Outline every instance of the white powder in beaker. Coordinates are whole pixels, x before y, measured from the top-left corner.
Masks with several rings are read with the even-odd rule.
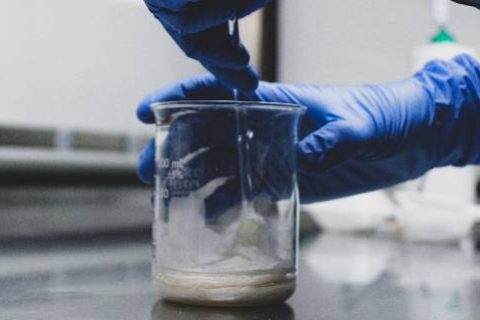
[[[293,293],[295,289],[295,274],[288,270],[273,270],[270,272],[254,272],[242,274],[210,274],[177,272],[165,270],[155,276],[154,281],[155,285],[161,290],[162,297],[166,300],[177,302],[199,305],[220,306],[242,306],[263,305],[282,302],[289,298]]]
[[[243,212],[238,217],[233,213],[238,212],[239,208],[233,208],[231,214],[235,219],[221,231],[211,229],[205,220],[204,208],[198,207],[199,199],[204,199],[220,185],[224,184],[228,179],[222,178],[191,194],[187,197],[170,201],[170,219],[154,231],[165,234],[156,236],[157,255],[160,259],[175,260],[175,270],[160,266],[154,268],[154,284],[160,289],[162,297],[166,300],[199,305],[241,306],[269,304],[286,300],[295,291],[295,269],[284,268],[291,265],[291,261],[278,255],[291,249],[291,242],[285,242],[288,247],[283,247],[270,238],[273,232],[264,217],[253,211]],[[228,217],[229,212],[223,214]]]

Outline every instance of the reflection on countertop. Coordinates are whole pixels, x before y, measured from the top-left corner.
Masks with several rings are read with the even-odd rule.
[[[176,319],[183,320],[201,320],[205,319],[212,320],[241,320],[245,319],[254,320],[275,319],[286,320],[291,320],[295,319],[294,309],[289,304],[281,304],[276,306],[264,307],[240,308],[214,308],[190,306],[186,306],[162,301],[158,301],[152,309],[152,320]]]
[[[480,258],[454,247],[449,247],[401,243],[396,241],[372,237],[335,234],[325,234],[304,239],[301,247],[300,272],[297,293],[285,304],[271,307],[239,309],[190,307],[157,301],[157,296],[150,283],[150,239],[148,235],[115,237],[93,237],[88,240],[48,241],[24,243],[4,243],[0,247],[0,319],[119,319],[184,320],[199,319],[228,320],[247,319],[251,320],[272,319],[370,319],[477,319],[480,312]]]

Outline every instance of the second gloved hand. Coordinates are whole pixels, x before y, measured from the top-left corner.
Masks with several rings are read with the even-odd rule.
[[[479,9],[480,9],[480,0],[451,0],[460,4],[471,6],[473,6]]]
[[[152,13],[162,24],[186,55],[198,61],[227,86],[244,91],[254,90],[258,84],[258,77],[255,71],[249,64],[249,55],[245,47],[230,36],[229,31],[228,21],[237,18],[241,18],[266,5],[270,0],[235,0],[231,1],[219,0],[145,0],[146,5]]]
[[[480,163],[480,64],[471,57],[463,55],[450,62],[438,61],[431,62],[411,79],[390,84],[343,87],[308,85],[289,85],[262,82],[256,91],[244,96],[244,100],[292,103],[306,106],[308,110],[302,125],[297,151],[299,188],[302,203],[314,202],[388,187],[420,176],[432,168],[450,165],[461,166]],[[143,101],[138,109],[138,116],[143,122],[153,123],[154,119],[149,107],[152,102],[179,100],[219,100],[232,99],[231,91],[211,76],[200,76],[159,90]],[[139,165],[139,176],[146,182],[153,181],[154,170],[153,145],[145,151]]]

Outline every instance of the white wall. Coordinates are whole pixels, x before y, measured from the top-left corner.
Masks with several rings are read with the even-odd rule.
[[[139,123],[135,117],[135,107],[139,100],[158,87],[194,74],[205,72],[198,63],[187,59],[145,7],[143,0],[1,0],[0,8],[0,125],[13,125],[61,127],[110,131],[152,131]],[[242,23],[242,36],[252,50],[252,56],[258,56],[258,15]]]
[[[410,57],[412,48],[425,43],[434,32],[430,16],[430,0],[404,0],[400,1],[386,0],[280,0],[281,15],[280,74],[281,81],[294,82],[310,82],[328,84],[357,84],[367,82],[382,82],[407,77],[410,73]],[[451,29],[462,43],[473,46],[480,50],[480,10],[453,4]]]

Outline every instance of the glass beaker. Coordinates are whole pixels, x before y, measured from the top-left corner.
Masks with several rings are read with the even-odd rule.
[[[241,102],[192,102],[187,101],[155,104],[151,106],[156,118],[156,174],[153,271],[153,279],[164,300],[201,305],[240,306],[268,304],[284,301],[294,292],[297,268],[298,222],[299,199],[296,178],[296,148],[298,124],[305,108],[296,105]]]

